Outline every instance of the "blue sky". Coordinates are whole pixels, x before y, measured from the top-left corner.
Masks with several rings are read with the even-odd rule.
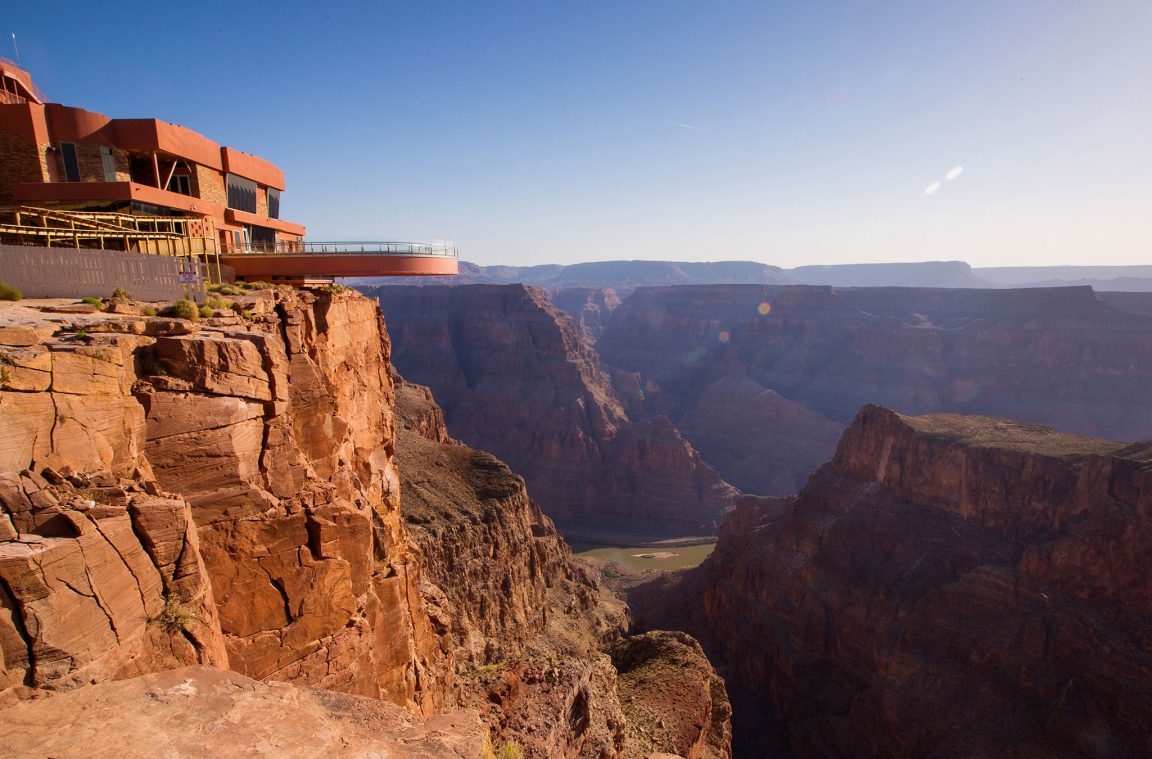
[[[412,0],[404,3],[203,3],[192,13],[177,3],[67,3],[48,14],[31,2],[6,10],[7,32],[16,32],[23,64],[52,99],[119,117],[153,116],[191,127],[215,140],[271,159],[288,174],[282,215],[308,225],[311,239],[454,239],[467,260],[521,265],[629,258],[689,260],[751,259],[784,266],[823,263],[960,259],[979,265],[1150,263],[1152,240],[1152,4],[1145,0],[1002,0],[725,2],[634,1],[443,2]]]

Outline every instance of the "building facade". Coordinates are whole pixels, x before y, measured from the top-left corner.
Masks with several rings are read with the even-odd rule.
[[[218,238],[221,252],[263,250],[290,250],[303,239],[306,227],[280,218],[280,197],[285,187],[284,172],[267,160],[217,143],[192,130],[156,119],[118,119],[78,108],[45,102],[28,73],[4,58],[0,63],[0,206],[26,206],[73,211],[198,217],[209,224]]]

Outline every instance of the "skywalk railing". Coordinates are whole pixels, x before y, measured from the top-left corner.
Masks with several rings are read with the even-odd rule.
[[[29,82],[32,93],[43,103],[49,103],[47,97],[40,88],[35,85],[35,83]],[[6,64],[9,66],[14,67],[23,71],[22,67],[15,61],[3,56],[0,56],[0,64]]]
[[[254,243],[228,246],[222,255],[375,255],[459,257],[454,243],[447,241],[423,242],[369,241],[297,242],[289,241],[278,241],[274,243]]]

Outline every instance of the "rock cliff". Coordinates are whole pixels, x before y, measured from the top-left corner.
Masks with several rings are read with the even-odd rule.
[[[406,376],[431,387],[442,405],[451,433],[471,446],[492,452],[524,476],[533,495],[551,517],[566,524],[592,523],[693,533],[711,532],[737,495],[667,421],[654,416],[636,424],[629,419],[581,329],[550,302],[544,292],[527,286],[475,286],[459,287],[386,287],[369,293],[379,299],[394,339],[396,367]]]
[[[458,705],[479,709],[497,745],[518,744],[529,757],[646,757],[655,750],[691,757],[723,759],[729,755],[730,718],[724,687],[693,639],[674,633],[654,633],[644,639],[675,639],[663,646],[622,638],[628,627],[628,610],[601,590],[575,561],[550,520],[529,497],[523,480],[495,457],[452,441],[428,389],[396,379],[397,457],[401,481],[401,506],[408,531],[424,558],[424,593],[434,624],[451,643],[459,670]],[[675,698],[659,698],[633,685],[639,678],[651,688],[678,686]],[[641,673],[671,673],[676,677],[644,677]]]
[[[419,565],[400,520],[387,340],[376,305],[351,293],[307,293],[282,289],[261,294],[245,320],[235,315],[202,323],[100,314],[59,316],[17,306],[6,306],[0,409],[0,489],[4,510],[0,552],[0,634],[7,691],[50,689],[194,662],[225,666],[256,678],[281,679],[436,709],[451,690],[451,659],[434,634],[419,596]]]
[[[71,310],[66,314],[7,304],[0,306],[0,441],[0,702],[10,729],[5,750],[62,755],[96,752],[138,755],[141,744],[185,752],[209,730],[211,750],[224,754],[256,746],[276,754],[394,752],[422,756],[491,756],[494,748],[535,758],[640,756],[642,746],[722,759],[728,756],[726,697],[706,659],[680,656],[684,705],[654,702],[647,715],[678,730],[655,736],[631,732],[624,702],[632,700],[608,651],[627,631],[628,611],[590,580],[518,478],[501,461],[453,441],[429,390],[392,379],[388,338],[376,303],[346,290],[303,292],[282,288],[247,296],[245,316],[223,315],[198,322]],[[631,656],[631,668],[657,667],[663,653]],[[267,710],[292,723],[277,731]],[[45,725],[72,725],[54,734]]]
[[[1069,432],[1130,441],[1152,436],[1152,318],[1115,307],[1085,288],[1037,290],[972,290],[742,286],[640,288],[618,307],[596,345],[631,415],[665,414],[725,479],[752,493],[788,495],[833,454],[836,434],[864,404],[874,403],[912,414],[947,412],[999,416],[1046,424]],[[759,475],[754,460],[740,452],[759,451]]]
[[[847,430],[832,461],[816,473],[798,498],[746,498],[727,522],[713,556],[674,591],[703,603],[695,628],[705,637],[744,712],[736,724],[744,742],[754,738],[805,756],[1138,756],[1152,752],[1147,706],[1152,698],[1152,561],[1146,548],[1152,538],[1152,445],[1116,443],[1055,432],[1049,428],[990,418],[943,414],[909,418],[878,407],[866,407]],[[688,615],[676,606],[640,610],[650,624]]]

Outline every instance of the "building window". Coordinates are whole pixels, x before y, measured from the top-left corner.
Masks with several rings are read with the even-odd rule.
[[[279,219],[280,195],[280,191],[272,188],[267,188],[267,195],[268,217],[274,219]]]
[[[117,181],[115,155],[111,147],[101,146],[100,150],[103,167],[104,177],[104,181],[109,182],[113,182]]]
[[[79,182],[81,178],[78,163],[75,143],[61,143],[60,148],[61,156],[65,170],[66,180],[69,182]]]
[[[257,185],[254,181],[229,173],[226,178],[227,190],[227,204],[229,208],[254,213],[257,209]]]
[[[185,174],[174,174],[171,178],[168,187],[168,191],[177,193],[188,196],[192,196],[190,176]]]

